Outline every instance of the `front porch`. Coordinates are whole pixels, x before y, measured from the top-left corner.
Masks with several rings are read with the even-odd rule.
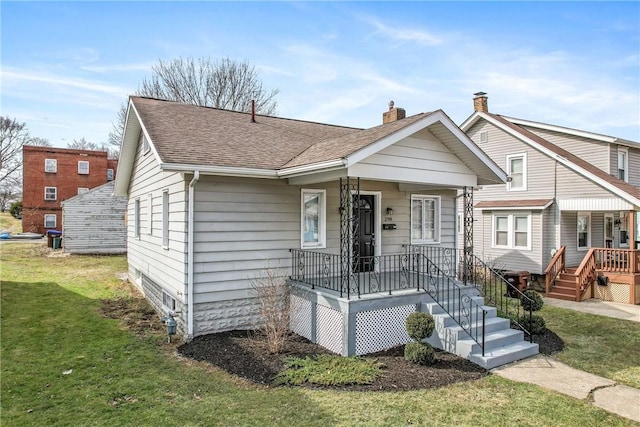
[[[615,302],[634,304],[640,304],[640,250],[603,248],[590,248],[579,266],[575,267],[567,266],[565,262],[565,249],[564,245],[556,254],[545,271],[546,279],[546,294],[550,297],[580,302],[585,299],[594,298]]]

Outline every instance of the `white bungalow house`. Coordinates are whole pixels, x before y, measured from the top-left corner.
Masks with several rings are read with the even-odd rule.
[[[282,268],[292,284],[292,331],[343,355],[364,354],[408,341],[403,320],[411,311],[428,310],[440,317],[439,335],[433,337],[434,345],[448,349],[489,367],[537,353],[537,344],[523,342],[523,333],[509,328],[509,320],[496,318],[496,309],[485,305],[479,290],[457,280],[456,233],[455,201],[459,189],[470,207],[473,187],[506,182],[506,174],[440,110],[406,117],[403,109],[390,107],[383,115],[383,124],[369,129],[360,129],[202,107],[139,97],[130,97],[114,192],[128,197],[128,260],[130,277],[159,311],[175,311],[183,338],[236,329],[250,329],[258,319],[250,282],[269,266]],[[429,260],[426,250],[443,250]],[[466,230],[473,219],[464,215]]]
[[[640,143],[581,130],[489,113],[487,95],[480,91],[474,98],[474,112],[461,126],[468,136],[510,175],[507,184],[485,185],[474,193],[474,215],[475,221],[474,252],[509,270],[525,270],[544,277],[548,296],[579,301],[587,297],[636,304],[640,303]]]

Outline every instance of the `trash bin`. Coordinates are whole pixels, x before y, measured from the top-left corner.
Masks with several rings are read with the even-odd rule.
[[[518,291],[523,292],[528,286],[528,282],[531,274],[527,271],[508,271],[504,273],[504,277],[512,286],[508,286],[506,295],[514,299],[518,297]]]
[[[47,245],[49,248],[53,248],[53,239],[56,237],[60,237],[62,233],[61,231],[55,230],[47,230],[46,234],[47,236]]]
[[[61,247],[62,237],[53,237],[52,242],[52,248],[55,249],[60,249]]]

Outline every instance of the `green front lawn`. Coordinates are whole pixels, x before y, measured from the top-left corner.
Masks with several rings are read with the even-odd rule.
[[[100,315],[101,300],[130,297],[130,287],[119,280],[117,274],[126,271],[126,259],[122,257],[97,257],[79,256],[50,258],[40,244],[0,244],[1,293],[1,426],[139,426],[154,425],[187,426],[219,425],[230,426],[255,425],[259,426],[422,425],[465,425],[508,426],[570,425],[593,426],[634,424],[584,402],[527,384],[514,382],[495,376],[432,390],[390,393],[340,392],[281,387],[269,388],[250,384],[202,363],[179,359],[174,354],[175,344],[167,344],[165,336],[152,332],[133,332],[124,328],[119,320]]]

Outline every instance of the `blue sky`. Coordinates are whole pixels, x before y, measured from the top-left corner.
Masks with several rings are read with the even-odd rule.
[[[473,92],[488,92],[490,112],[576,128],[640,141],[640,2],[191,2],[4,2],[0,3],[1,25],[1,113],[27,123],[32,135],[47,138],[58,147],[83,137],[95,143],[105,142],[120,105],[150,73],[151,66],[158,61],[182,57],[230,58],[255,64],[266,88],[278,88],[278,116],[360,127],[378,125],[390,99],[410,115],[442,108],[458,125],[472,113]]]

